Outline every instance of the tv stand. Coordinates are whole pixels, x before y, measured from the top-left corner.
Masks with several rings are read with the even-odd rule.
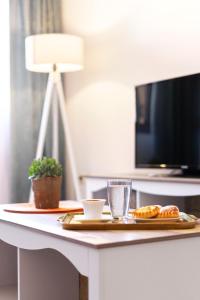
[[[172,177],[189,178],[199,178],[200,180],[200,170],[177,170],[175,169],[173,170],[169,173],[155,173],[153,172],[149,173],[148,172],[146,176],[161,177],[170,177],[174,178]]]
[[[174,176],[158,176],[153,176],[134,174],[111,174],[109,175],[87,175],[81,176],[82,183],[84,192],[84,197],[88,198],[92,198],[94,197],[93,193],[102,189],[106,188],[108,179],[117,179],[121,178],[128,179],[132,179],[132,189],[136,191],[136,207],[141,207],[141,193],[146,193],[146,194],[166,196],[181,197],[200,196],[200,178],[194,178]]]
[[[182,173],[184,174],[180,174],[170,175],[170,177],[174,177],[185,178],[199,178],[200,180],[200,174],[195,173],[197,174],[191,174],[193,173],[189,174],[188,174]]]
[[[200,170],[196,170],[188,169],[186,170],[182,170],[182,173],[179,175],[186,178],[200,178]]]

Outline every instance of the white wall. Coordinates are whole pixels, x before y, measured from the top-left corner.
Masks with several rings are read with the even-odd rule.
[[[63,21],[66,32],[82,36],[85,40],[85,67],[84,71],[66,75],[66,89],[69,118],[78,170],[78,174],[127,173],[133,171],[133,156],[134,142],[133,131],[134,85],[140,83],[193,73],[200,72],[200,2],[193,0],[187,1],[179,0],[63,0]]]

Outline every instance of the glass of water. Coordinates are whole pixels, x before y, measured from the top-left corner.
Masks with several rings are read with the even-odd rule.
[[[131,180],[119,179],[115,179],[117,180],[108,180],[107,185],[107,191],[108,201],[110,208],[111,214],[114,220],[115,219],[126,219],[128,218],[128,214],[130,202],[130,198],[132,182]]]

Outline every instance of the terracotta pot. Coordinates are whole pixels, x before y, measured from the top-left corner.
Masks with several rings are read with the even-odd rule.
[[[32,188],[34,195],[34,200],[36,209],[37,208],[47,209],[52,208],[57,208],[59,207],[59,203],[61,196],[61,186],[62,176],[58,176],[56,177],[46,177],[38,179],[32,179]]]

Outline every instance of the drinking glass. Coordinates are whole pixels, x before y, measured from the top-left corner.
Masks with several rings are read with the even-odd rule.
[[[110,208],[111,214],[114,220],[115,219],[126,219],[128,218],[128,214],[130,202],[130,197],[132,182],[131,180],[118,179],[116,180],[108,180],[107,185],[107,191],[108,201]]]

